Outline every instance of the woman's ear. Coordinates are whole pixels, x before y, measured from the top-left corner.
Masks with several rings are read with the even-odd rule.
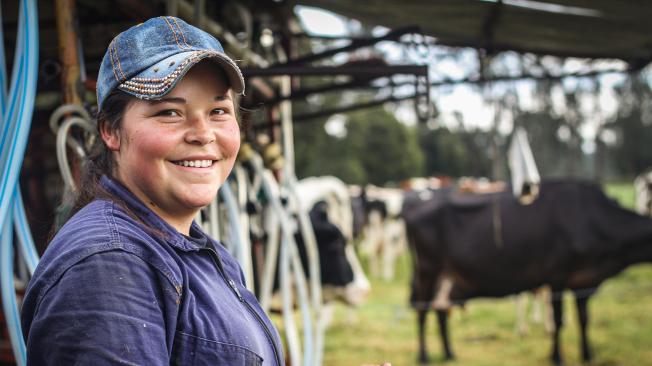
[[[102,139],[105,143],[108,149],[112,151],[119,151],[120,147],[120,140],[119,131],[116,129],[112,129],[108,128],[108,124],[104,122],[100,122],[100,134]]]

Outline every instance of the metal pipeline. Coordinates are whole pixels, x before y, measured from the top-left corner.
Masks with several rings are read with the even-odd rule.
[[[271,300],[273,289],[273,285],[277,266],[279,246],[279,234],[280,228],[278,220],[272,209],[266,208],[263,213],[265,217],[264,221],[265,225],[265,231],[267,234],[264,269],[260,280],[261,288],[259,298],[262,309],[266,312],[269,312],[271,305]]]
[[[316,345],[314,351],[307,355],[306,365],[321,365],[323,353],[326,322],[320,320],[322,316],[321,308],[322,304],[319,254],[313,228],[307,213],[300,203],[301,199],[296,194],[296,180],[295,168],[292,111],[292,102],[287,97],[292,93],[292,77],[283,75],[280,79],[280,87],[281,97],[286,99],[280,103],[281,123],[284,164],[284,168],[281,181],[290,193],[291,205],[295,210],[298,217],[300,231],[304,240],[308,262],[310,291],[312,307],[317,320],[314,334],[312,334]],[[285,50],[277,43],[275,50],[279,61],[283,63],[287,62],[287,56]]]
[[[229,222],[229,232],[233,249],[233,255],[239,262],[245,276],[246,285],[249,290],[253,290],[253,276],[251,276],[252,262],[249,241],[243,236],[242,227],[240,220],[240,210],[235,196],[228,181],[222,185],[219,192],[227,210]]]
[[[219,203],[216,198],[207,208],[206,212],[207,216],[208,225],[207,223],[208,229],[209,234],[214,238],[220,238],[221,234],[219,218]]]
[[[263,179],[263,189],[270,202],[273,213],[277,216],[281,234],[281,239],[280,254],[278,259],[278,263],[280,276],[280,286],[282,298],[282,312],[291,364],[296,365],[303,365],[300,343],[297,327],[294,317],[294,303],[292,295],[291,278],[291,263],[290,258],[291,254],[290,247],[294,243],[293,238],[289,238],[286,234],[289,230],[289,224],[284,216],[284,211],[280,202],[278,187],[275,179],[270,171],[266,170],[259,171]],[[262,161],[259,166],[262,168]],[[308,340],[310,336],[305,338]]]
[[[247,203],[248,184],[244,170],[239,164],[236,164],[233,170],[233,175],[234,179],[237,184],[237,192],[236,194],[240,225],[241,237],[245,246],[247,253],[251,253],[251,243],[249,234],[250,232],[250,222],[247,210]],[[247,280],[247,286],[253,293],[254,289],[254,277],[253,264],[250,257],[249,266],[248,268],[243,268],[243,271]]]
[[[323,303],[321,288],[321,273],[318,249],[313,227],[307,212],[301,204],[301,199],[297,194],[297,187],[296,175],[286,172],[284,181],[290,193],[292,205],[295,209],[298,218],[299,228],[305,244],[308,261],[310,292],[313,310],[316,318],[315,336],[315,348],[313,365],[320,366],[322,362],[324,348],[326,324],[322,307]]]
[[[90,122],[82,118],[73,116],[74,117],[68,117],[58,130],[56,137],[56,153],[59,166],[66,188],[72,191],[76,191],[76,186],[68,161],[66,145],[68,141],[72,141],[68,137],[68,132],[72,126],[79,126],[91,134],[95,134],[95,126]],[[79,157],[84,158],[86,154],[83,148],[76,142],[75,143],[77,149],[75,149]]]
[[[254,169],[254,174],[262,176],[262,188],[280,225],[281,233],[280,273],[283,302],[283,317],[286,328],[286,336],[292,364],[301,365],[312,365],[314,355],[314,345],[313,322],[307,284],[294,239],[294,232],[289,213],[281,204],[279,188],[271,171],[264,169],[262,159],[259,155],[253,154],[250,161]],[[296,327],[293,315],[294,309],[294,304],[292,300],[291,281],[290,276],[292,276],[297,289],[297,297],[302,317],[304,340],[303,350],[306,357],[302,359]]]

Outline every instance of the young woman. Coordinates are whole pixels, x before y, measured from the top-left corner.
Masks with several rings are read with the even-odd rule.
[[[200,209],[212,201],[232,169],[240,145],[240,137],[234,98],[244,91],[244,81],[238,68],[214,37],[174,17],[158,17],[126,30],[111,41],[100,68],[97,85],[99,138],[84,167],[85,172],[72,215],[50,243],[28,287],[21,313],[29,365],[285,365],[278,333],[253,296],[244,286],[242,273],[237,263],[220,244],[209,238],[193,220]]]

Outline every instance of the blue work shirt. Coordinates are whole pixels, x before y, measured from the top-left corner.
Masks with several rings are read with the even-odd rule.
[[[30,365],[280,365],[284,364],[278,333],[252,294],[245,288],[242,272],[238,264],[223,246],[211,239],[201,246],[178,232],[150,210],[122,185],[106,177],[102,177],[101,184],[112,194],[124,200],[139,222],[113,201],[96,199],[68,220],[48,246],[29,284],[22,309],[22,324]],[[191,233],[204,233],[194,222]]]

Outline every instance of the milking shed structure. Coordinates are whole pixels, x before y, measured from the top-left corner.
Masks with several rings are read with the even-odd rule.
[[[278,265],[286,279],[282,312],[286,357],[292,365],[322,365],[325,335],[321,317],[322,301],[318,276],[306,276],[297,264],[285,220],[293,214],[300,215],[302,230],[310,230],[304,213],[291,213],[278,193],[282,188],[291,192],[295,180],[292,124],[307,123],[316,118],[376,106],[410,103],[419,122],[426,123],[430,119],[432,90],[444,85],[467,83],[480,85],[525,79],[559,80],[568,77],[589,77],[614,70],[597,67],[581,73],[553,74],[543,67],[518,73],[495,74],[484,69],[494,56],[507,51],[538,56],[574,57],[591,60],[620,60],[624,66],[614,71],[635,74],[652,61],[652,3],[644,0],[386,0],[355,1],[337,0],[170,0],[150,1],[128,0],[8,0],[1,3],[3,47],[0,51],[0,77],[2,114],[0,150],[0,221],[2,225],[0,260],[3,311],[0,324],[0,365],[25,365],[25,350],[18,318],[21,296],[61,210],[62,198],[74,189],[81,163],[94,130],[92,119],[96,103],[95,80],[107,44],[121,31],[154,16],[175,15],[216,36],[240,66],[246,79],[246,94],[241,100],[243,139],[242,160],[253,166],[236,174],[257,176],[258,183],[279,218],[280,237],[276,249],[282,251]],[[253,250],[246,235],[238,231],[248,207],[240,200],[237,192],[220,192],[219,207],[208,208],[203,222],[214,236],[228,235],[234,252],[248,276],[263,276],[269,269],[251,262],[244,253]],[[387,28],[383,31],[341,38],[337,46],[310,49],[310,40],[335,41],[303,30],[295,12],[296,5],[319,7],[359,21],[370,31],[374,25]],[[428,51],[435,46],[478,49],[479,68],[462,79],[430,73]],[[293,113],[292,103],[304,102],[312,96],[360,90],[379,92],[372,100],[302,113]],[[359,52],[382,42],[426,52],[425,62],[393,64],[373,53]],[[308,250],[312,273],[318,263],[315,248]],[[295,324],[293,312],[301,315],[302,325]],[[402,93],[385,92],[401,87]],[[319,77],[320,83],[304,82]]]

